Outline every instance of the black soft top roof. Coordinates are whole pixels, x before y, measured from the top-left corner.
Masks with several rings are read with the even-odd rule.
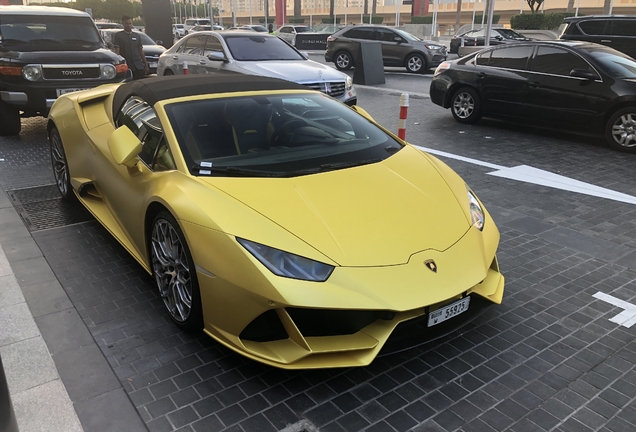
[[[276,90],[308,90],[305,86],[288,81],[251,75],[235,74],[222,75],[189,75],[156,77],[133,81],[124,84],[116,89],[113,101],[113,117],[114,119],[127,99],[131,96],[138,96],[153,106],[159,101],[175,98],[198,95],[232,92]]]

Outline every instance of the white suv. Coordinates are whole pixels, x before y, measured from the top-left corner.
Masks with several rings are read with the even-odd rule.
[[[185,29],[184,24],[173,24],[172,28],[173,34],[173,38],[175,39],[179,39],[185,35]]]

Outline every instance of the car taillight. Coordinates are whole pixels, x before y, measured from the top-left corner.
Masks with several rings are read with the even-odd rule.
[[[116,72],[117,74],[124,73],[128,71],[128,67],[126,63],[121,63],[123,64],[115,65]]]
[[[331,36],[327,38],[327,42],[334,42],[338,40],[338,38],[337,37],[333,37]]]
[[[22,72],[22,67],[12,66],[0,66],[0,75],[13,76],[21,76]]]

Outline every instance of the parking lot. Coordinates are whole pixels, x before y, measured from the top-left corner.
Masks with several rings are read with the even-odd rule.
[[[20,137],[0,139],[0,184],[44,257],[38,265],[49,266],[70,302],[56,309],[44,307],[38,291],[44,283],[33,274],[46,271],[33,265],[36,253],[19,252],[9,224],[0,223],[0,240],[85,431],[129,430],[172,431],[378,431],[636,431],[636,208],[636,156],[609,150],[601,137],[587,137],[486,120],[471,126],[456,124],[450,112],[432,104],[426,96],[431,76],[388,75],[384,86],[358,88],[359,105],[390,130],[397,131],[400,92],[411,92],[406,138],[411,143],[433,151],[464,178],[488,209],[500,229],[499,264],[507,282],[504,300],[441,338],[429,342],[412,336],[407,344],[383,353],[369,367],[326,370],[284,371],[249,361],[202,334],[181,333],[171,322],[151,278],[83,207],[69,207],[56,196],[43,119],[26,120]]]

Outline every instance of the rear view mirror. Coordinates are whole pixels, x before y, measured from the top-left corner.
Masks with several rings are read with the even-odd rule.
[[[142,147],[142,144],[136,135],[126,126],[121,126],[114,131],[108,139],[108,145],[111,153],[116,163],[120,165],[124,165],[130,168],[134,167],[137,163],[138,159],[137,157],[141,151]]]
[[[223,52],[219,51],[214,51],[208,55],[208,59],[212,61],[226,61],[226,58]]]
[[[599,79],[598,75],[594,72],[586,69],[572,69],[569,75],[572,77],[582,78],[593,81],[594,80]]]

